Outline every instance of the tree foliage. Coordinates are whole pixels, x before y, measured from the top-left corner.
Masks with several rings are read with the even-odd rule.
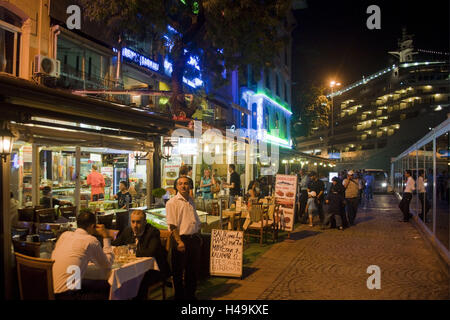
[[[186,107],[182,84],[188,54],[200,57],[199,63],[204,80],[210,81],[215,88],[225,84],[221,74],[226,70],[245,69],[249,64],[256,70],[272,66],[274,59],[288,38],[286,33],[281,32],[283,24],[291,7],[291,0],[142,0],[81,0],[86,14],[91,19],[106,25],[119,44],[125,39],[137,39],[152,38],[161,53],[168,53],[162,37],[168,32],[168,25],[178,31],[174,37],[170,53],[173,69],[171,82],[172,92],[170,103],[174,116],[183,110],[189,117],[196,109]]]
[[[329,126],[329,118],[331,105],[331,101],[329,101],[325,95],[326,88],[313,85],[306,89],[302,90],[298,103],[299,108],[294,114],[292,123],[294,136],[310,136],[315,131]]]

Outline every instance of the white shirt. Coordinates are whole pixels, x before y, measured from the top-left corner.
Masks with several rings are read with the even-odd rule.
[[[195,205],[193,199],[189,196],[189,201],[184,198],[179,192],[177,195],[168,201],[166,205],[166,217],[168,225],[173,225],[177,227],[180,235],[191,235],[199,232],[201,223],[196,211]]]
[[[86,272],[88,264],[92,260],[99,268],[111,269],[114,260],[114,256],[111,244],[111,239],[107,238],[103,239],[103,250],[99,241],[93,236],[83,229],[79,228],[73,232],[69,231],[64,232],[58,240],[52,253],[52,258],[55,262],[52,269],[53,275],[54,293],[60,293],[70,290],[67,286],[67,280],[72,274],[67,273],[68,267],[72,265],[78,266],[80,269],[81,280]]]
[[[426,191],[424,182],[424,178],[420,176],[419,176],[417,180],[417,189],[419,193],[425,193]]]
[[[414,179],[410,176],[407,181],[404,192],[408,193],[412,193],[415,189],[415,183]]]

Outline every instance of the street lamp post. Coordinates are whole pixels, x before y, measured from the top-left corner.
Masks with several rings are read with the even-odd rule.
[[[333,80],[333,81],[330,82],[331,92],[331,97],[332,101],[331,108],[331,136],[330,140],[333,141],[334,135],[334,97],[333,95],[335,86],[339,86],[342,84],[338,82],[337,82]],[[334,147],[332,142],[331,149],[332,154],[334,151]]]

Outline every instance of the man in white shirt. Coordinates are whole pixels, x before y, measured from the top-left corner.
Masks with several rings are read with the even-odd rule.
[[[111,268],[113,264],[114,258],[111,242],[104,225],[96,225],[96,219],[95,214],[89,211],[83,211],[77,218],[77,222],[78,228],[73,232],[67,231],[62,234],[56,243],[55,248],[52,254],[52,259],[56,261],[53,266],[53,280],[55,296],[56,299],[69,300],[76,299],[89,300],[108,299],[109,284],[105,281],[90,281],[82,280],[87,269],[88,263],[92,261],[100,268],[107,270]],[[103,239],[103,250],[100,243],[93,235],[100,235]]]
[[[176,242],[176,249],[172,249],[172,266],[175,295],[175,300],[195,300],[195,293],[200,265],[202,240],[200,234],[200,220],[197,214],[194,202],[190,195],[191,186],[188,178],[183,176],[176,179],[175,184],[175,188],[177,192],[176,196],[169,200],[166,205],[166,211],[167,223],[172,234]],[[183,284],[183,271],[185,275]]]
[[[345,198],[346,202],[347,214],[347,218],[348,219],[344,219],[344,224],[346,224],[347,220],[350,225],[354,225],[355,223],[359,202],[359,178],[354,178],[354,174],[353,170],[349,170],[347,174],[347,178],[343,180],[343,185],[345,189]]]
[[[405,177],[407,178],[406,185],[404,190],[402,199],[399,205],[399,207],[401,210],[403,214],[403,220],[400,220],[400,222],[409,222],[409,218],[412,216],[409,211],[409,208],[410,202],[412,198],[412,193],[415,189],[415,182],[412,176],[411,170],[406,170],[405,173]]]
[[[423,170],[419,170],[419,175],[417,179],[417,190],[418,194],[421,204],[421,213],[419,213],[419,217],[421,218],[423,222],[425,222],[426,216],[430,208],[430,205],[428,200],[426,196],[425,197],[426,191],[424,175],[424,171]]]

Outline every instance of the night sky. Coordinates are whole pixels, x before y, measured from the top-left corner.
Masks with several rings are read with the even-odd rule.
[[[325,85],[332,78],[339,80],[344,86],[348,85],[362,78],[397,62],[396,58],[386,52],[397,50],[397,41],[401,36],[403,25],[407,28],[408,33],[414,34],[414,47],[427,50],[449,52],[449,0],[410,1],[400,0],[383,1],[373,0],[343,1],[307,0],[308,8],[294,11],[298,26],[293,32],[293,87],[294,99],[298,89],[307,87],[314,82]],[[365,24],[370,14],[366,13],[367,7],[373,4],[378,5],[381,10],[381,30],[369,30]],[[441,59],[449,59],[449,56],[440,56]]]

